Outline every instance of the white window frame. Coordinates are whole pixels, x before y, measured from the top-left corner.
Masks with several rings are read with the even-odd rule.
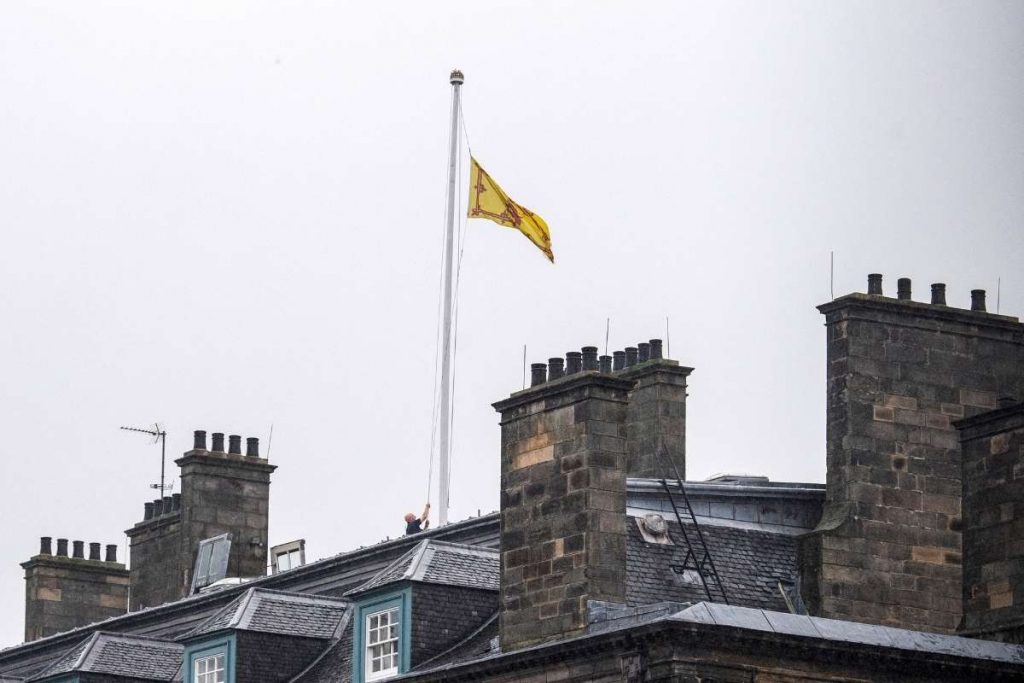
[[[298,540],[274,546],[271,549],[271,573],[276,574],[280,572],[289,570],[305,564],[305,556],[304,539],[298,539]]]
[[[218,652],[218,653],[200,657],[195,657],[193,661],[193,683],[225,683],[227,680],[227,669],[226,665],[227,659],[225,652]]]
[[[400,663],[401,611],[399,605],[374,612],[365,615],[364,624],[364,681],[375,681],[394,676],[399,673]],[[390,657],[392,664],[389,668],[376,671],[372,671],[374,661],[385,657]],[[390,652],[375,657],[373,652],[374,648],[382,647],[390,643]],[[387,638],[379,638],[380,632],[384,629],[388,629]],[[387,615],[388,622],[381,625],[380,618]],[[372,619],[377,619],[377,627],[371,627]],[[374,641],[374,633],[378,634],[378,639]]]

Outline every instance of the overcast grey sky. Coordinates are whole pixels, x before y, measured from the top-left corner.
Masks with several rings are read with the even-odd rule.
[[[604,2],[6,2],[0,5],[0,518],[0,645],[21,641],[24,591],[20,563],[37,551],[39,535],[123,544],[123,531],[139,519],[159,470],[159,448],[117,428],[160,420],[167,427],[169,458],[187,449],[196,428],[266,438],[274,424],[271,543],[305,537],[311,560],[401,533],[403,512],[420,508],[426,495],[440,242],[443,218],[451,67],[465,71],[464,110],[474,153],[512,197],[543,216],[552,229],[556,266],[517,233],[480,220],[469,222],[462,274],[451,519],[497,508],[499,428],[490,403],[521,387],[523,343],[532,362],[602,341],[609,316],[613,349],[661,335],[671,317],[671,356],[692,367],[688,427],[689,479],[724,471],[763,473],[777,480],[824,481],[824,334],[815,306],[829,299],[829,251],[835,250],[835,292],[864,291],[867,272],[914,279],[915,299],[926,299],[930,282],[947,282],[950,305],[968,306],[970,288],[986,288],[994,310],[997,277],[1002,277],[1001,311],[1024,313],[1024,2],[778,2],[774,3]]]

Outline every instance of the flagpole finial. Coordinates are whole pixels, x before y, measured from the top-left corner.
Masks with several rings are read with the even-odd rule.
[[[454,85],[461,85],[464,81],[464,76],[462,72],[458,69],[454,69],[450,74],[450,83]]]

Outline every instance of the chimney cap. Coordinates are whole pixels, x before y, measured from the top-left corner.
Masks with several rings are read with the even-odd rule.
[[[975,289],[971,291],[971,310],[975,311],[986,312],[986,293],[984,289]]]
[[[897,297],[901,300],[911,300],[911,292],[912,282],[910,278],[903,277],[897,280]]]

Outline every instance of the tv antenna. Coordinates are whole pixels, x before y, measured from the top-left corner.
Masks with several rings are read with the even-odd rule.
[[[119,427],[121,430],[146,434],[152,437],[153,445],[159,441],[161,444],[161,461],[160,480],[159,484],[150,484],[150,488],[159,489],[161,498],[169,487],[165,486],[165,459],[166,431],[162,429],[158,423],[154,423],[152,429],[147,429],[124,426]]]

